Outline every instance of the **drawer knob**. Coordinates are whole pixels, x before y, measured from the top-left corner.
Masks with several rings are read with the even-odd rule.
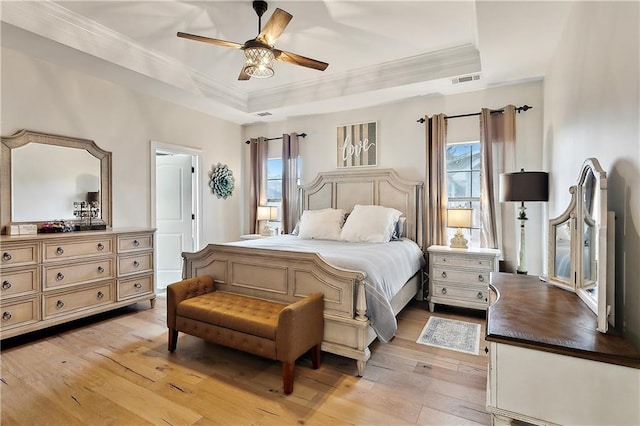
[[[58,309],[62,309],[65,305],[65,304],[62,300],[58,300],[56,304],[56,308]]]
[[[136,247],[137,247],[141,244],[140,243],[137,239],[133,241],[133,245]]]
[[[447,290],[446,288],[442,288],[441,291],[442,294],[447,294]]]
[[[97,299],[102,299],[104,297],[104,293],[100,291],[98,291],[97,296],[96,294]]]
[[[484,282],[484,278],[483,275],[480,274],[478,277],[478,281],[483,282]]]
[[[2,321],[7,321],[11,319],[12,318],[12,314],[10,312],[6,311],[5,311],[2,316]]]
[[[60,255],[64,254],[64,249],[61,247],[57,247],[56,251],[56,255]]]
[[[133,263],[133,266],[136,268],[140,266],[140,264],[136,259]]]
[[[447,278],[447,274],[446,271],[443,271],[441,275],[443,279],[444,278]]]
[[[97,269],[97,272],[101,274],[102,273],[104,272],[104,268],[101,266],[100,265]]]
[[[483,299],[483,294],[482,292],[478,292],[477,297],[479,299]]]
[[[60,281],[64,280],[65,277],[63,273],[61,272],[59,272],[56,276],[56,280],[59,281]]]
[[[104,248],[104,244],[100,243],[97,244],[97,249],[98,251],[102,251]]]
[[[140,289],[142,287],[141,283],[135,283],[134,286],[136,289]]]
[[[7,290],[11,288],[12,284],[9,281],[5,280],[2,284],[2,288],[3,290]]]
[[[2,257],[3,261],[10,261],[12,258],[11,254],[7,252],[4,252]]]

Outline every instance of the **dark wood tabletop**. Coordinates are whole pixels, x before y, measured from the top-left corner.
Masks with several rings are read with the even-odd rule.
[[[504,273],[492,273],[490,286],[497,294],[497,299],[487,310],[487,333],[486,340],[533,349],[636,368],[640,368],[640,351],[613,330],[603,334],[597,330],[597,317],[576,294],[541,281],[537,276],[533,276]]]

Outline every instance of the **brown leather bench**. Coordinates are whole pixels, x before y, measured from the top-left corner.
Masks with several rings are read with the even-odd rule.
[[[307,351],[311,354],[313,369],[320,367],[320,349],[324,331],[323,313],[324,302],[322,293],[314,293],[292,304],[280,303],[232,293],[216,291],[212,277],[207,275],[193,278],[170,284],[167,288],[167,324],[169,329],[168,342],[168,351],[175,352],[179,331],[219,344],[282,362],[282,371],[285,394],[290,394],[293,390],[295,360]]]

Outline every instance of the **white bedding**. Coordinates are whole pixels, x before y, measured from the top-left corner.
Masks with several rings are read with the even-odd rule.
[[[338,241],[301,239],[292,235],[273,237],[227,243],[231,245],[282,250],[318,253],[331,265],[347,269],[365,272],[367,315],[374,330],[381,341],[388,342],[393,336],[397,329],[397,323],[390,302],[397,293],[409,279],[425,265],[425,260],[422,252],[417,244],[411,240],[405,238],[387,243],[359,243]]]

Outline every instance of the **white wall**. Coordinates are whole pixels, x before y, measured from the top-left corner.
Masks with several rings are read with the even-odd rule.
[[[544,163],[551,173],[552,187],[549,206],[550,218],[559,215],[568,204],[570,198],[566,188],[576,183],[582,163],[587,157],[596,157],[608,175],[608,209],[616,212],[616,319],[618,328],[623,327],[625,334],[640,348],[640,105],[640,41],[639,25],[640,7],[639,2],[575,2],[561,41],[558,46],[544,84]]]
[[[241,156],[243,146],[240,126],[235,124],[121,87],[112,83],[41,60],[7,48],[1,48],[2,135],[10,135],[21,129],[26,129],[94,140],[101,148],[113,152],[113,227],[151,226],[150,141],[153,140],[202,150],[203,222],[202,243],[236,240],[240,234],[240,218],[242,193]],[[236,190],[231,198],[224,200],[217,199],[208,188],[208,171],[218,162],[228,164],[236,179]]]
[[[527,104],[535,108],[517,115],[516,124],[517,128],[516,169],[542,170],[542,83],[538,81],[528,83],[446,96],[433,96],[417,97],[408,101],[368,108],[295,118],[275,123],[262,123],[245,126],[242,139],[261,136],[274,137],[290,132],[307,133],[307,137],[301,140],[302,171],[301,176],[302,183],[310,182],[318,172],[337,169],[337,154],[336,127],[345,124],[378,121],[378,167],[396,169],[405,179],[425,181],[425,125],[415,122],[421,117],[441,113],[452,115],[479,112],[482,107],[499,108],[509,104],[519,106]],[[528,205],[528,265],[530,274],[538,275],[543,272],[544,255],[542,239],[538,237],[543,235],[542,205]],[[448,141],[470,141],[479,139],[478,117],[448,120]],[[248,173],[248,146],[244,154],[245,173]],[[248,230],[248,217],[244,217],[244,227]],[[514,229],[517,225],[514,215],[513,222]]]

